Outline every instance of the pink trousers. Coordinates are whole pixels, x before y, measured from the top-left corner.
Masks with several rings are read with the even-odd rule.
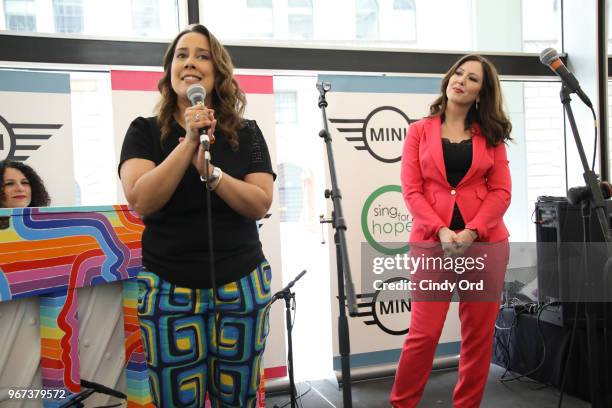
[[[411,321],[409,334],[404,343],[391,395],[391,404],[396,408],[411,408],[417,406],[432,368],[435,352],[449,306],[449,302],[412,302]],[[453,394],[454,408],[474,408],[479,407],[484,391],[489,371],[493,342],[494,326],[499,307],[499,302],[462,302],[459,307],[459,315],[461,323],[461,346],[459,368],[459,378]]]
[[[476,408],[480,406],[488,376],[493,345],[495,321],[499,310],[499,298],[508,261],[509,251],[508,242],[503,242],[487,247],[476,247],[472,250],[467,250],[474,256],[486,254],[485,268],[474,279],[485,277],[485,287],[490,288],[483,292],[462,293],[459,308],[459,317],[461,324],[461,345],[459,367],[459,378],[453,394],[454,408]],[[418,405],[431,371],[435,353],[450,303],[450,298],[435,292],[419,292],[412,295],[410,330],[403,346],[390,399],[391,404],[396,408],[412,408]],[[438,281],[448,275],[420,271],[411,280],[432,279]],[[427,256],[432,256],[433,252],[427,251]]]

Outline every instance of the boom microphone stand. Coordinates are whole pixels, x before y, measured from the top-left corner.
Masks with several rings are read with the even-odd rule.
[[[293,354],[292,335],[293,323],[291,317],[291,300],[295,301],[295,293],[290,290],[296,282],[307,272],[304,269],[300,274],[281,290],[273,295],[270,305],[279,299],[284,299],[285,301],[286,328],[287,332],[288,352],[288,367],[290,387],[290,396],[291,408],[297,408],[297,394],[295,386],[293,363]]]
[[[612,235],[608,224],[603,195],[600,188],[597,174],[590,169],[574,118],[571,106],[570,89],[564,84],[561,89],[560,97],[569,122],[584,171],[583,175],[589,192],[586,205],[594,211],[606,245],[607,259],[604,278],[605,285],[603,290],[608,290],[611,274],[609,266],[612,253]],[[593,408],[602,408],[607,407],[605,389],[601,384],[607,384],[607,369],[601,370],[601,356],[598,349],[597,338],[597,315],[592,303],[587,301],[585,305],[585,316],[587,335],[588,356],[590,368],[589,372],[591,404]],[[585,268],[585,288],[591,288],[596,287],[595,278],[589,268]],[[588,223],[588,219],[585,218],[584,223]],[[604,353],[604,363],[607,357]],[[582,215],[588,215],[584,211]]]
[[[345,310],[348,307],[350,317],[356,317],[358,313],[354,287],[350,270],[345,233],[347,228],[341,205],[341,195],[338,187],[330,135],[327,124],[326,109],[328,105],[324,95],[331,89],[330,83],[318,82],[317,87],[320,93],[318,105],[322,112],[323,124],[324,128],[319,132],[319,136],[325,140],[332,189],[325,189],[325,197],[332,200],[333,207],[331,224],[335,230],[334,237],[336,252],[339,309],[338,324],[339,348],[341,359],[341,363],[343,398],[343,408],[352,408],[352,398],[350,364],[350,343],[348,323]]]

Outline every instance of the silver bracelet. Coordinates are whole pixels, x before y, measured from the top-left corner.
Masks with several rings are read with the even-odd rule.
[[[223,177],[223,172],[219,167],[215,167],[215,170],[219,169],[219,173],[218,176],[214,178],[208,183],[208,187],[210,190],[211,191],[215,191],[215,190],[219,185],[220,182]]]

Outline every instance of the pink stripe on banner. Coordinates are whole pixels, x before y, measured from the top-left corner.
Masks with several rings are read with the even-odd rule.
[[[264,375],[265,379],[269,380],[270,379],[284,377],[287,375],[287,366],[276,366],[278,367],[273,367],[265,368],[264,371]]]
[[[157,91],[157,83],[163,74],[162,72],[140,71],[133,71],[111,70],[111,86],[112,90],[143,91]]]
[[[112,90],[143,91],[158,91],[157,87],[157,83],[163,74],[162,72],[140,71],[133,71],[111,70],[111,86]],[[236,75],[235,77],[243,91],[247,94],[273,94],[273,77],[261,75]]]
[[[235,78],[239,83],[244,93],[249,94],[273,94],[273,76],[253,75],[236,75]]]

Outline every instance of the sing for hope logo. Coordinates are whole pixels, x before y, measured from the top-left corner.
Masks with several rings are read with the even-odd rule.
[[[366,200],[363,206],[361,216],[361,221],[362,231],[368,243],[374,248],[380,252],[386,254],[392,254],[403,253],[408,250],[408,243],[409,234],[412,230],[413,218],[406,208],[401,191],[401,186],[397,185],[385,185],[375,190]]]

